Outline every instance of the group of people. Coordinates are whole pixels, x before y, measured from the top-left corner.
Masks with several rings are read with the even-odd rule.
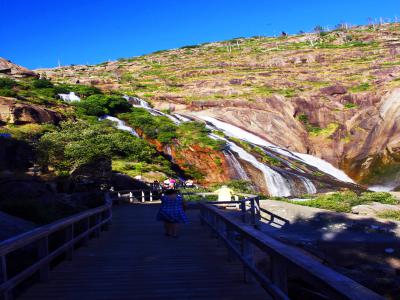
[[[156,180],[151,184],[152,189],[155,190],[162,191],[170,189],[187,188],[191,188],[196,187],[193,180],[189,179],[184,181],[179,179],[171,178],[169,178],[165,180],[161,182],[160,182]]]
[[[176,190],[174,185],[169,185],[170,188],[166,189],[161,198],[161,205],[157,215],[157,220],[162,221],[164,224],[165,235],[169,237],[178,238],[178,226],[181,222],[184,224],[188,222],[188,219],[185,212],[186,208],[185,202],[183,200],[183,196]],[[222,186],[222,187],[214,192],[218,195],[218,201],[231,201],[234,191],[225,185]]]

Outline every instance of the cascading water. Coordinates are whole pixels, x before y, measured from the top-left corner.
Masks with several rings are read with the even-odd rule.
[[[261,171],[264,176],[270,195],[274,196],[287,197],[291,195],[291,191],[290,186],[288,181],[277,172],[272,169],[266,165],[261,163],[251,154],[240,147],[234,143],[226,139],[213,134],[209,135],[214,138],[225,141],[229,149],[234,152],[243,160],[248,162],[256,168]]]
[[[126,131],[137,137],[140,137],[134,129],[130,127],[125,125],[124,121],[121,120],[115,117],[107,115],[104,116],[99,118],[101,120],[109,120],[117,124],[116,128],[121,130]]]
[[[79,102],[81,100],[80,97],[75,94],[75,92],[71,92],[67,94],[58,94],[58,95],[63,101],[70,102]]]
[[[229,164],[233,167],[240,178],[248,180],[249,178],[247,174],[232,152],[236,153],[240,159],[246,161],[261,172],[264,176],[267,187],[270,195],[275,196],[287,197],[292,195],[293,185],[294,185],[293,181],[286,178],[276,171],[268,166],[258,161],[257,158],[236,144],[226,139],[214,134],[209,134],[209,136],[215,139],[223,140],[227,145],[228,150],[223,152]],[[207,125],[208,128],[212,130],[218,129],[224,131],[226,135],[238,138],[259,145],[268,149],[274,150],[282,155],[297,159],[300,159],[289,151],[280,148],[260,138],[230,124],[224,123],[212,118],[207,117],[203,117],[204,120],[214,125],[213,126]],[[147,102],[139,98],[127,97],[124,98],[128,100],[135,106],[141,107],[149,111],[152,115],[165,116],[171,119],[175,124],[179,124],[183,122],[189,122],[193,120],[179,114],[170,115],[151,108]],[[295,175],[303,184],[309,194],[315,193],[316,189],[311,180],[302,176]],[[285,163],[288,163],[277,156],[275,157],[280,160],[281,160]]]
[[[292,159],[299,160],[305,163],[318,169],[323,172],[332,176],[341,181],[353,183],[353,180],[347,176],[344,172],[336,168],[329,163],[317,157],[311,155],[300,153],[294,152],[284,149],[272,144],[257,136],[240,128],[230,124],[223,122],[211,117],[205,116],[200,116],[200,118],[214,125],[217,129],[222,131],[228,136],[244,140],[250,143],[265,147],[282,155]]]
[[[236,179],[249,180],[249,178],[246,172],[243,168],[240,163],[236,158],[234,154],[229,150],[227,150],[223,151],[228,163],[232,168],[235,172],[237,177],[239,177]]]

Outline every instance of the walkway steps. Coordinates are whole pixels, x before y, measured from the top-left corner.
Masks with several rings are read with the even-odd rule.
[[[163,235],[162,224],[154,220],[159,204],[151,203],[130,205],[125,204],[114,207],[113,213],[113,223],[109,231],[102,233],[100,238],[91,240],[88,247],[82,248],[75,252],[73,260],[62,263],[52,271],[49,282],[35,284],[19,298],[23,300],[44,300],[49,299],[56,300],[89,299],[93,300],[134,299],[268,299],[266,292],[255,283],[243,283],[243,277],[242,266],[237,262],[228,262],[225,247],[218,247],[215,239],[210,238],[209,234],[205,228],[199,225],[198,210],[188,210],[190,224],[183,226],[181,236],[177,239],[169,238]]]

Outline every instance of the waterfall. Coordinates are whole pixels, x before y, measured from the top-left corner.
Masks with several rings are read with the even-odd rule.
[[[317,191],[314,185],[311,180],[307,178],[302,176],[298,176],[298,177],[302,182],[306,189],[308,195],[309,194],[315,194]]]
[[[213,138],[222,140],[226,142],[230,150],[234,152],[243,160],[248,162],[256,168],[261,171],[264,176],[267,187],[271,196],[287,197],[291,195],[291,190],[288,181],[277,172],[272,169],[266,165],[260,162],[251,154],[240,147],[234,143],[226,139],[213,134],[210,134]]]
[[[249,179],[248,175],[232,152],[236,153],[239,158],[249,163],[263,174],[266,185],[271,196],[287,197],[292,195],[292,181],[284,177],[279,173],[265,164],[258,161],[257,158],[236,144],[226,139],[211,133],[209,136],[214,139],[222,140],[226,142],[228,150],[224,151],[225,156],[228,162],[234,169],[238,176],[242,179]],[[238,138],[263,147],[264,151],[278,159],[289,166],[290,163],[279,157],[269,153],[268,148],[285,156],[300,160],[300,158],[296,156],[289,151],[278,147],[258,137],[235,126],[207,117],[201,117],[214,126],[207,125],[206,127],[211,130],[217,129],[223,131],[226,135]],[[141,107],[149,111],[152,115],[161,116],[165,116],[171,119],[177,125],[183,122],[189,122],[193,119],[177,114],[170,115],[151,108],[147,102],[137,97],[124,98],[134,103],[133,106]],[[312,182],[307,178],[292,174],[300,179],[309,194],[315,193],[316,189]]]
[[[116,128],[120,130],[127,131],[133,135],[137,137],[139,137],[139,136],[134,129],[130,127],[125,125],[124,121],[121,120],[115,117],[109,116],[110,115],[106,115],[101,117],[100,116],[99,120],[104,120],[106,119],[112,121],[112,122],[117,124]]]
[[[71,92],[68,94],[58,94],[58,95],[63,101],[70,102],[80,101],[81,100],[80,97],[75,94],[75,92]]]
[[[223,152],[229,165],[234,169],[236,174],[238,177],[238,179],[249,180],[249,178],[246,172],[241,165],[232,152],[228,150],[226,150]]]
[[[191,122],[192,120],[186,117],[176,113],[174,113],[173,116],[174,116],[182,122]]]
[[[284,149],[272,144],[257,136],[240,128],[235,126],[218,120],[211,117],[205,116],[200,116],[200,118],[214,125],[218,129],[224,132],[228,136],[244,140],[250,143],[265,147],[282,155],[289,158],[302,161],[303,162],[318,169],[323,172],[332,176],[341,181],[345,182],[349,182],[353,183],[353,180],[346,175],[343,171],[336,168],[328,162],[321,159],[308,154],[294,152]]]

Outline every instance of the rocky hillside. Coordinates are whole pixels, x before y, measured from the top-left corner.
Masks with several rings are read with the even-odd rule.
[[[358,27],[318,33],[274,38],[266,37],[239,38],[227,41],[187,46],[177,49],[156,52],[148,55],[90,66],[81,65],[50,69],[35,70],[40,74],[58,82],[91,84],[103,90],[116,90],[129,95],[136,95],[150,102],[154,107],[182,113],[191,113],[211,116],[248,130],[279,146],[299,152],[313,154],[326,160],[346,171],[356,181],[368,184],[400,184],[399,172],[400,138],[400,50],[400,24],[387,24],[377,27]]]

